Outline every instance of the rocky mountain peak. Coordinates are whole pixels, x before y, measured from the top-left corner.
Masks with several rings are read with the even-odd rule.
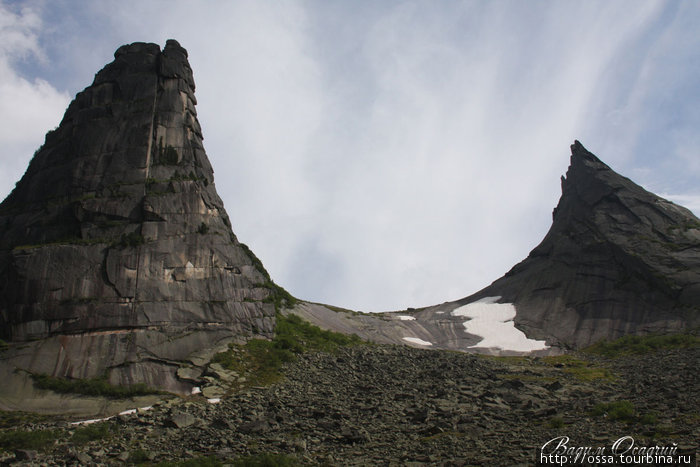
[[[571,164],[562,180],[562,195],[553,213],[553,224],[544,239],[527,258],[490,286],[463,301],[468,302],[487,296],[500,296],[502,302],[514,303],[518,309],[515,322],[531,336],[574,347],[584,346],[602,339],[612,339],[626,334],[679,331],[697,325],[700,315],[700,221],[688,210],[647,191],[627,178],[618,174],[577,141],[571,147]]]
[[[559,353],[568,348],[581,348],[605,339],[613,339],[631,334],[672,333],[691,330],[700,325],[700,220],[689,211],[649,192],[614,171],[577,141],[571,146],[571,163],[562,182],[562,194],[554,211],[553,222],[546,236],[528,257],[486,288],[463,299],[425,308],[375,315],[357,315],[337,312],[319,305],[301,304],[294,312],[322,327],[354,333],[377,342],[412,345],[421,348],[458,350],[502,355],[543,354]]]
[[[18,367],[30,372],[73,377],[90,377],[107,373],[112,383],[142,382],[176,391],[187,391],[190,383],[176,374],[180,366],[190,366],[234,338],[240,340],[255,335],[272,335],[275,311],[270,296],[275,289],[259,261],[236,238],[214,184],[214,174],[202,143],[202,132],[197,118],[194,80],[185,49],[170,39],[162,51],[157,44],[135,43],[118,48],[114,60],[97,73],[93,83],[72,100],[58,128],[48,133],[44,145],[37,151],[15,189],[0,206],[0,335],[4,340],[33,342],[16,361]]]

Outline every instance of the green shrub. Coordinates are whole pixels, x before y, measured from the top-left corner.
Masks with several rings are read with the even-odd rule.
[[[214,456],[210,456],[208,457],[200,457],[191,459],[178,463],[178,467],[220,467],[225,465]]]
[[[58,393],[68,393],[115,398],[129,398],[142,395],[157,394],[161,394],[161,392],[150,388],[142,383],[129,386],[113,386],[104,378],[78,379],[71,379],[59,378],[43,374],[33,374],[32,377],[34,384],[37,388],[51,390]]]
[[[76,429],[71,438],[72,443],[83,444],[92,441],[105,439],[111,437],[114,433],[114,427],[109,423],[95,423],[82,426]]]
[[[231,465],[235,467],[293,467],[301,465],[297,459],[291,456],[280,454],[271,454],[267,453],[265,454],[260,454],[247,456],[239,458],[233,461]]]
[[[592,414],[596,416],[607,416],[608,419],[612,421],[620,421],[631,422],[635,420],[636,416],[636,412],[634,406],[630,401],[625,400],[616,401],[607,403],[600,403],[595,406],[592,411]]]
[[[587,352],[612,357],[634,354],[645,354],[663,349],[686,348],[695,347],[700,345],[700,337],[691,333],[684,334],[660,335],[636,336],[625,336],[616,340],[599,342],[586,349]]]
[[[305,321],[293,314],[286,316],[277,313],[276,320],[275,336],[272,340],[252,339],[244,345],[231,344],[229,350],[218,354],[213,357],[212,362],[217,363],[246,377],[249,385],[264,385],[273,383],[281,377],[281,368],[284,363],[294,361],[297,355],[309,351],[317,351],[332,352],[343,346],[356,345],[364,342],[356,335],[350,336],[322,329]]]
[[[0,429],[5,428],[16,428],[16,427],[26,423],[40,423],[55,418],[52,416],[27,412],[15,411],[0,411]]]
[[[591,381],[601,379],[613,379],[613,375],[607,368],[596,366],[591,362],[567,354],[555,356],[546,356],[541,359],[546,364],[560,368],[566,373],[568,373],[583,381]]]
[[[256,285],[269,289],[270,295],[263,301],[265,302],[274,304],[277,311],[281,310],[283,307],[287,308],[291,308],[297,303],[297,299],[283,288],[274,283],[274,282],[260,260],[245,243],[238,243],[234,235],[231,236],[231,241],[242,248],[247,256],[251,260],[252,264],[265,279],[263,283]]]
[[[148,464],[157,467],[222,467],[224,464],[215,457],[213,456],[206,457],[198,457],[190,459],[183,461],[162,461],[155,464]]]
[[[209,226],[205,223],[203,221],[197,229],[197,233],[201,234],[205,234],[209,232]]]
[[[547,426],[548,427],[554,429],[560,428],[564,427],[565,424],[563,418],[560,416],[554,416],[548,421]]]
[[[639,419],[640,424],[648,425],[654,425],[656,424],[658,420],[656,414],[652,413],[642,415]]]
[[[130,463],[139,464],[149,462],[152,458],[146,450],[139,448],[130,452],[129,459],[128,459]]]
[[[13,430],[9,431],[0,432],[0,449],[11,451],[18,449],[22,449],[41,450],[54,442],[60,434],[55,430],[43,430],[29,431]]]

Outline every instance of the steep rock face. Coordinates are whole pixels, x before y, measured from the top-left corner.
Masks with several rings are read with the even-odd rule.
[[[612,170],[577,142],[572,147],[571,165],[562,181],[562,195],[553,215],[553,223],[547,235],[526,259],[488,287],[464,299],[417,310],[370,315],[342,312],[316,304],[298,304],[294,312],[319,326],[382,343],[403,344],[432,349],[445,349],[504,355],[561,353],[562,349],[583,347],[604,339],[613,339],[629,334],[666,333],[688,330],[700,326],[700,220],[686,209],[650,193]],[[515,329],[511,325],[511,315],[502,313],[513,309]],[[500,345],[491,345],[496,337]]]
[[[547,235],[526,259],[487,288],[459,302],[463,305],[485,297],[500,296],[503,303],[513,303],[517,306],[516,325],[529,336],[572,347],[585,346],[602,339],[612,339],[627,334],[679,331],[697,326],[700,321],[700,221],[688,210],[652,194],[612,170],[576,141],[572,148],[571,164],[562,183],[562,195],[553,215],[553,223]]]
[[[0,207],[0,337],[9,341],[33,341],[29,346],[10,355],[20,369],[62,376],[91,377],[107,373],[113,383],[143,382],[185,392],[190,386],[175,375],[183,361],[196,362],[199,354],[231,338],[271,334],[274,326],[274,306],[267,300],[271,294],[269,277],[249,250],[238,242],[214,185],[213,172],[202,144],[202,135],[195,108],[194,80],[185,49],[171,39],[161,51],[157,44],[136,43],[118,48],[114,61],[96,74],[93,84],[77,95],[67,110],[59,128],[47,134],[45,143],[36,153],[22,179]]]

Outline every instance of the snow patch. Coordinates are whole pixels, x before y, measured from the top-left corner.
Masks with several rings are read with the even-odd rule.
[[[207,402],[211,404],[217,404],[222,400],[219,398],[209,398],[208,400],[207,398]]]
[[[412,316],[404,315],[400,315],[396,316],[401,320],[404,321],[411,320],[415,320],[416,318]]]
[[[434,345],[431,342],[425,341],[419,338],[413,337],[403,337],[403,340],[414,344],[426,346],[430,346]]]
[[[487,297],[475,302],[460,307],[452,311],[452,316],[461,316],[471,318],[463,323],[467,332],[484,338],[479,342],[469,348],[498,348],[502,350],[524,352],[546,349],[545,341],[529,339],[525,334],[514,326],[514,319],[516,315],[516,309],[513,304],[505,303],[495,303],[502,297]]]
[[[71,421],[71,425],[87,425],[108,420],[112,418],[113,417],[108,417],[104,418],[94,419],[80,421],[72,422]]]
[[[71,422],[71,425],[87,425],[95,423],[110,420],[116,416],[109,416],[109,417],[94,419]],[[118,415],[129,415],[144,412],[150,410],[154,407],[149,405],[148,407],[144,407],[136,409],[131,409],[120,412]]]
[[[191,395],[201,394],[201,388],[199,387],[193,387],[191,391]]]

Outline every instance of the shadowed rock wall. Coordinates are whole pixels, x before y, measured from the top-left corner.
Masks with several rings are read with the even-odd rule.
[[[162,51],[157,44],[136,43],[118,48],[113,61],[96,74],[93,84],[75,96],[58,128],[47,134],[45,143],[35,154],[25,174],[0,208],[0,337],[9,341],[34,341],[26,348],[9,352],[21,369],[71,377],[89,377],[108,373],[112,383],[142,382],[178,390],[188,389],[175,373],[188,358],[227,340],[256,335],[271,336],[274,326],[274,306],[266,300],[271,295],[269,276],[236,237],[214,185],[213,171],[202,144],[202,134],[196,112],[195,85],[185,49],[171,39]]]
[[[628,179],[616,173],[576,141],[572,148],[571,164],[562,183],[562,196],[553,213],[553,223],[547,235],[528,257],[487,288],[459,302],[467,303],[489,296],[501,296],[501,302],[515,303],[518,311],[514,323],[531,338],[545,338],[550,342],[575,347],[586,346],[602,339],[612,339],[631,334],[679,332],[700,325],[700,220],[688,210],[648,192]]]
[[[514,304],[516,309],[514,324],[530,339],[546,341],[550,348],[537,350],[536,354],[557,353],[562,349],[584,347],[604,339],[614,339],[630,334],[667,333],[691,330],[700,326],[700,220],[688,210],[652,194],[612,170],[577,142],[571,146],[571,163],[566,176],[562,178],[562,195],[553,214],[553,223],[547,235],[528,257],[488,287],[463,299],[417,310],[369,315],[336,311],[333,307],[299,303],[294,312],[319,326],[383,343],[407,344],[417,347],[497,354],[519,354],[523,352],[479,345],[485,336],[471,334],[464,328],[469,319],[452,313],[460,307],[490,297],[500,297],[496,302]]]

